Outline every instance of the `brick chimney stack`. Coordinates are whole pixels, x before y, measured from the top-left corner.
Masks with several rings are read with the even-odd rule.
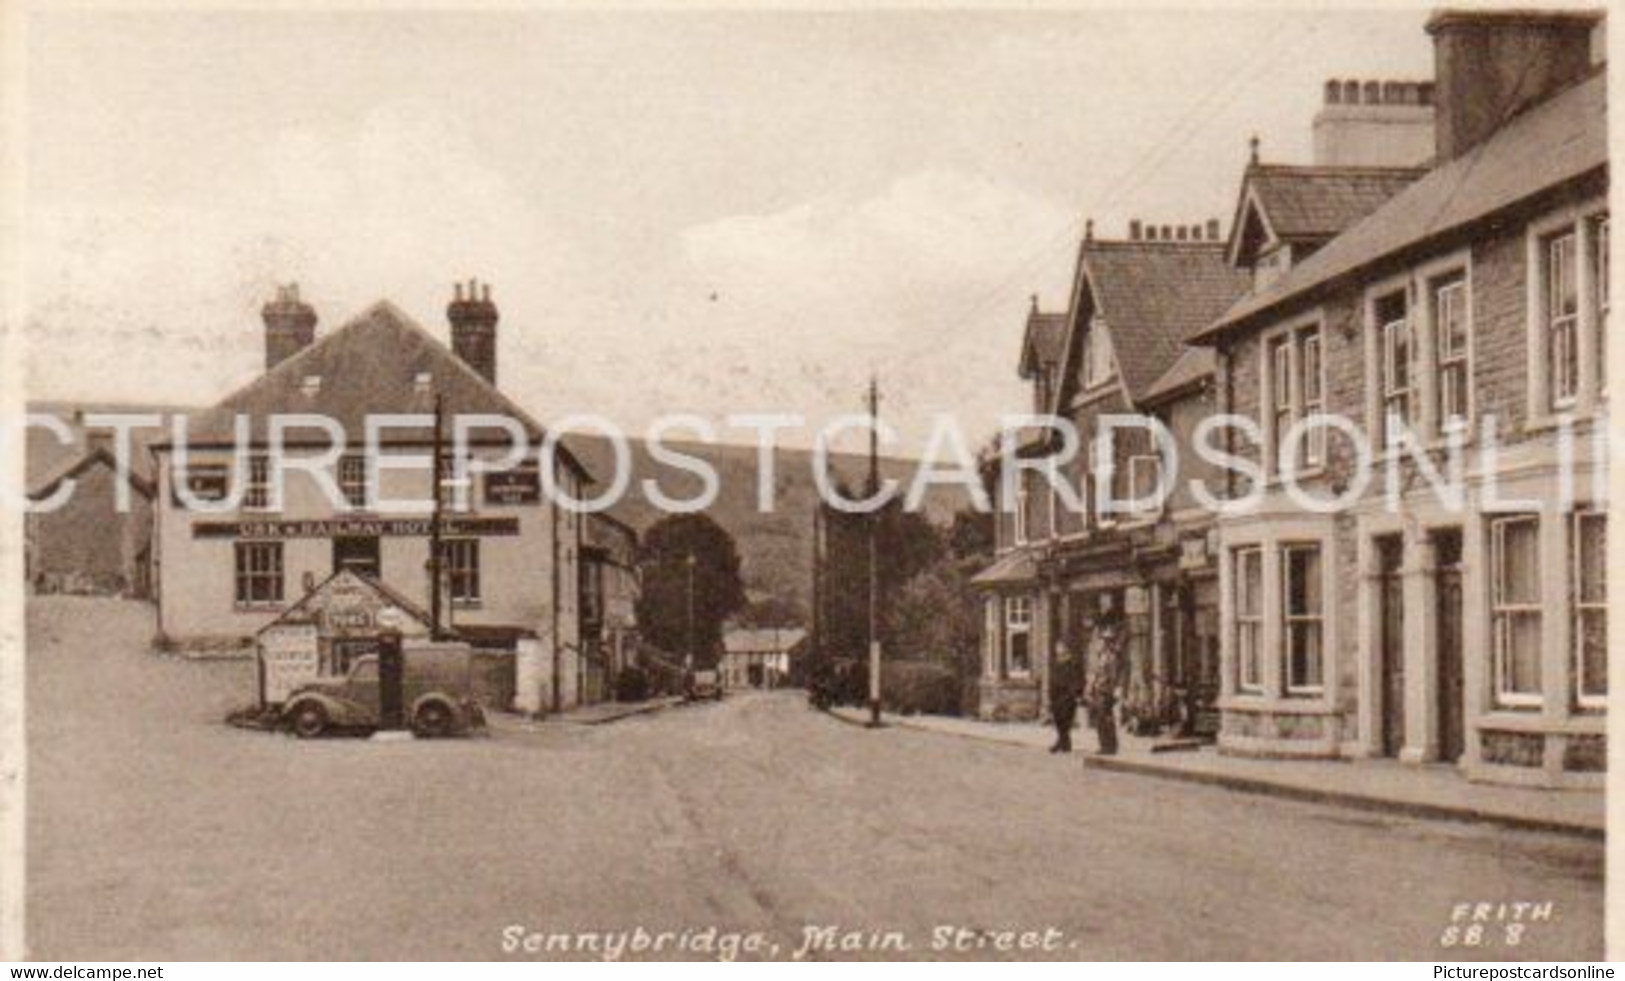
[[[455,354],[492,384],[496,385],[496,330],[499,317],[497,308],[491,299],[490,286],[471,279],[465,284],[459,283],[454,285],[454,297],[446,310],[451,329],[452,348]]]
[[[266,333],[265,346],[267,372],[313,343],[317,316],[313,308],[301,300],[297,282],[277,287],[276,297],[261,308]]]
[[[1591,70],[1593,35],[1603,18],[1599,12],[1446,10],[1434,14],[1425,26],[1435,43],[1436,161],[1442,163],[1460,156],[1486,139],[1522,108],[1541,100],[1570,85]]]
[[[1427,163],[1435,151],[1433,83],[1410,81],[1343,80],[1331,79],[1325,83],[1323,104],[1313,121],[1314,163],[1324,166],[1363,166],[1412,167]]]

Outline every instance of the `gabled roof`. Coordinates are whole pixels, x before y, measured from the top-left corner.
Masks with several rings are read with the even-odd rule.
[[[445,416],[484,414],[508,416],[522,425],[533,445],[545,437],[543,426],[392,303],[383,300],[210,408],[188,414],[188,440],[195,445],[233,442],[235,416],[246,416],[255,441],[266,439],[268,419],[275,414],[300,413],[323,415],[339,423],[352,446],[363,445],[368,417],[383,414],[432,414],[436,394],[442,396]],[[424,445],[431,439],[430,427],[390,427],[380,432],[385,444]],[[289,440],[319,434],[291,430]],[[580,468],[572,453],[566,450],[561,455]],[[416,379],[427,375],[428,385],[420,386]],[[491,435],[475,430],[473,438]]]
[[[1278,241],[1322,243],[1373,211],[1424,174],[1425,168],[1298,166],[1253,163],[1245,172],[1229,250],[1229,260],[1236,263],[1254,225],[1254,216]]]
[[[1081,248],[1063,379],[1058,392],[1057,410],[1071,397],[1086,319],[1104,323],[1129,400],[1137,402],[1178,361],[1184,349],[1184,338],[1222,313],[1243,294],[1250,280],[1247,274],[1228,265],[1223,242],[1115,241],[1086,240]]]
[[[1516,116],[1484,142],[1414,182],[1261,291],[1243,298],[1221,317],[1194,332],[1191,340],[1210,343],[1219,335],[1276,309],[1303,299],[1333,283],[1398,254],[1426,248],[1471,225],[1536,196],[1589,175],[1603,173],[1607,165],[1606,77],[1599,72]]]
[[[100,445],[83,451],[76,456],[58,457],[49,468],[37,474],[31,468],[28,474],[27,498],[34,501],[41,501],[51,496],[63,481],[80,477],[84,472],[95,466],[106,466],[111,473],[117,474],[117,464],[113,453]],[[137,470],[132,461],[127,480],[135,491],[150,500],[154,495],[153,484]]]
[[[1036,301],[1029,316],[1023,341],[1019,370],[1020,378],[1033,379],[1041,366],[1052,367],[1060,362],[1064,352],[1068,315],[1063,312],[1046,313],[1038,311]]]

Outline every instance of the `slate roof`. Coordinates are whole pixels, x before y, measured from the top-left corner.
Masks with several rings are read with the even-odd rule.
[[[1142,399],[1146,402],[1155,402],[1176,394],[1214,374],[1217,357],[1211,348],[1186,346],[1172,366],[1155,382],[1149,386]]]
[[[1288,240],[1317,240],[1331,237],[1372,212],[1425,173],[1424,168],[1378,168],[1299,166],[1257,164],[1250,166],[1244,179],[1246,188],[1254,195],[1272,231],[1280,238]]]
[[[1023,343],[1019,372],[1023,379],[1033,377],[1038,365],[1056,365],[1064,355],[1068,317],[1065,312],[1051,313],[1040,312],[1035,308],[1029,316]]]
[[[98,446],[81,452],[76,456],[58,457],[50,468],[37,473],[31,468],[28,474],[27,498],[36,501],[43,500],[53,494],[64,480],[79,477],[93,466],[104,466],[112,473],[117,474],[117,465],[114,455],[108,450]],[[132,460],[127,478],[132,487],[145,498],[152,499],[154,492],[152,482],[140,472]],[[132,452],[132,458],[143,456],[138,452]]]
[[[68,469],[86,462],[89,443],[83,418],[88,414],[124,414],[157,415],[163,420],[162,428],[136,428],[131,430],[131,456],[129,464],[132,477],[150,483],[153,475],[147,447],[166,431],[170,417],[188,411],[180,407],[110,403],[89,403],[30,401],[26,408],[30,414],[54,416],[65,424],[73,437],[65,444],[54,433],[39,426],[27,427],[25,443],[25,482],[31,495],[65,474]]]
[[[188,414],[188,440],[195,445],[233,442],[235,416],[247,415],[255,442],[266,439],[268,418],[275,414],[300,413],[323,415],[340,423],[351,446],[364,445],[368,415],[433,413],[435,393],[442,395],[445,416],[487,414],[511,417],[524,428],[533,445],[545,437],[543,426],[391,302],[382,300],[210,408]],[[431,437],[430,427],[390,427],[380,432],[385,444],[424,446]],[[580,469],[574,454],[566,449],[561,455]],[[421,388],[415,380],[426,373],[430,385]],[[306,434],[301,430],[289,430],[290,442]],[[307,379],[320,379],[314,391],[307,390]],[[496,434],[473,430],[473,439]],[[172,442],[167,438],[157,446],[166,448]]]
[[[1601,71],[1514,117],[1495,134],[1461,156],[1429,172],[1258,293],[1243,298],[1226,313],[1192,334],[1192,341],[1210,342],[1219,335],[1401,252],[1422,249],[1510,207],[1560,185],[1602,170],[1607,164],[1606,79]]]
[[[1080,256],[1080,273],[1092,295],[1095,315],[1105,322],[1119,371],[1131,399],[1138,401],[1181,357],[1187,336],[1221,315],[1247,288],[1251,277],[1227,264],[1223,242],[1173,242],[1157,241],[1084,241]],[[1080,342],[1075,337],[1082,324],[1074,324],[1068,343],[1068,365],[1074,364]],[[1069,369],[1065,376],[1069,385],[1075,372]]]

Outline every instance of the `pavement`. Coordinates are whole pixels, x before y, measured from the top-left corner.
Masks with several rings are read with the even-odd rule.
[[[555,714],[548,714],[535,718],[516,713],[503,711],[487,711],[487,724],[494,731],[537,731],[553,725],[602,725],[673,708],[685,704],[682,696],[662,696],[635,703],[611,702],[580,706]]]
[[[1093,754],[1093,732],[1080,727],[1074,735],[1075,752],[1086,767],[1144,776],[1210,784],[1232,790],[1425,818],[1481,822],[1523,830],[1550,831],[1603,840],[1606,830],[1606,796],[1601,792],[1512,787],[1471,782],[1449,765],[1411,765],[1392,760],[1292,760],[1248,758],[1222,754],[1213,746],[1162,751],[1156,739],[1120,734],[1119,754],[1110,758]],[[1046,751],[1054,743],[1054,729],[1034,723],[987,722],[975,719],[921,715],[901,716],[884,714],[883,723],[914,730]],[[841,706],[833,711],[846,721],[868,723],[868,709]]]
[[[974,739],[931,738],[899,726],[870,731],[812,710],[794,691],[744,695],[599,725],[555,725],[470,739],[388,742],[335,738],[310,741],[229,727],[221,719],[253,692],[251,662],[192,662],[150,654],[151,609],[118,602],[52,597],[28,603],[28,947],[31,957],[59,961],[358,958],[538,960],[603,954],[568,943],[669,935],[663,950],[628,949],[623,957],[1213,959],[1599,959],[1603,954],[1603,844],[1571,836],[1368,812],[1080,767],[1078,761]],[[1460,917],[1487,915],[1479,946],[1460,944]]]

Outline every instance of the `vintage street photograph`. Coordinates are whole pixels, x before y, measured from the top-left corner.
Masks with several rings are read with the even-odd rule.
[[[148,971],[179,961],[1518,961],[1561,979],[1611,977],[1553,965],[1605,959],[1610,589],[1610,246],[1607,10],[1579,5],[752,7],[82,5],[34,2],[4,12],[10,221],[0,433],[8,619],[0,630],[0,959]]]

